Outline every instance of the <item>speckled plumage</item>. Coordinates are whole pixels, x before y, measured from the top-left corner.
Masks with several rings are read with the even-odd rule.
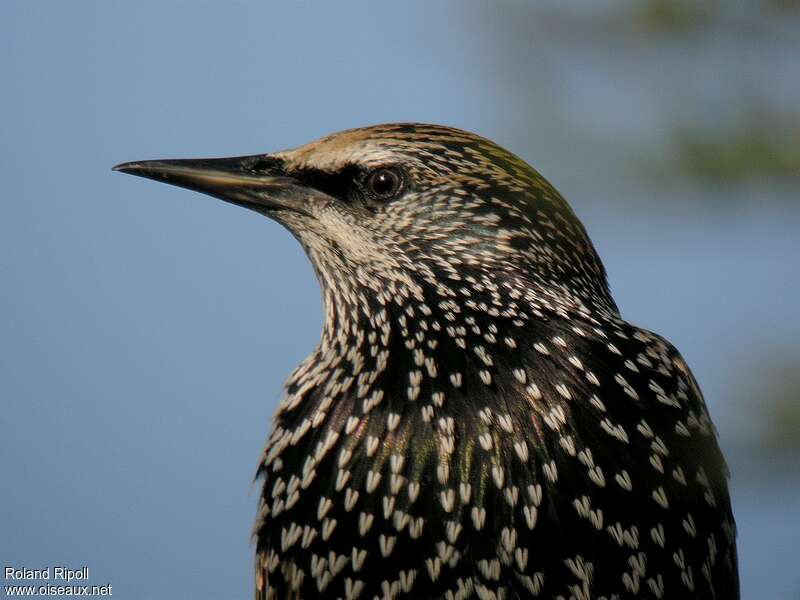
[[[320,344],[289,378],[258,470],[263,487],[256,525],[256,598],[359,598],[738,599],[735,529],[726,483],[727,473],[702,396],[685,362],[667,340],[623,321],[608,290],[604,269],[581,223],[555,189],[520,159],[474,134],[438,126],[399,123],[342,132],[294,150],[242,160],[250,175],[289,177],[308,190],[301,209],[261,209],[290,229],[308,253],[321,284],[326,315]],[[378,203],[363,190],[363,174],[386,166],[404,173],[402,194]]]

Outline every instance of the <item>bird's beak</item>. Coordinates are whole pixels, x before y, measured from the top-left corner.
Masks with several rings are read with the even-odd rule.
[[[280,162],[265,155],[229,158],[152,160],[122,163],[113,167],[113,170],[148,178],[204,193],[231,203],[265,213],[282,209],[303,212],[311,190],[295,179],[284,174],[280,167]]]

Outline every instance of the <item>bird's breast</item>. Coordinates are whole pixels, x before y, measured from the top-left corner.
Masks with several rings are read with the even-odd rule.
[[[732,530],[723,467],[704,408],[689,375],[676,367],[681,357],[659,337],[618,322],[566,320],[553,315],[533,321],[499,315],[487,324],[475,318],[424,327],[405,318],[388,337],[381,327],[341,345],[346,361],[316,354],[292,377],[264,456],[262,505],[256,529],[260,559],[268,581],[316,593],[383,595],[383,587],[409,597],[438,597],[515,591],[520,597],[574,592],[629,595],[646,588],[656,597],[670,589],[687,593],[713,584],[716,571],[731,562]]]

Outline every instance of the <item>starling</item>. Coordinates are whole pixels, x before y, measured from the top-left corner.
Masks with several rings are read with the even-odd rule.
[[[232,158],[147,161],[122,164],[115,169],[196,190],[261,213],[283,224],[303,246],[320,282],[325,314],[320,344],[289,377],[257,472],[263,485],[255,527],[256,598],[629,599],[735,599],[739,597],[734,521],[727,488],[727,470],[701,393],[685,361],[666,339],[624,321],[609,291],[605,269],[580,221],[559,193],[524,161],[482,137],[452,128],[420,124],[389,124],[339,132],[290,151]]]

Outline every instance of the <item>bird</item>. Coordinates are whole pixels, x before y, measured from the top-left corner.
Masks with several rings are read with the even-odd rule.
[[[477,134],[441,125],[395,123],[344,130],[290,150],[228,158],[151,160],[120,164],[116,170],[195,190],[265,215],[287,228],[305,250],[319,282],[325,314],[319,343],[287,380],[256,472],[262,489],[254,529],[256,599],[336,598],[421,599],[738,599],[739,591],[735,524],[728,488],[729,473],[700,389],[686,362],[670,342],[623,319],[610,291],[604,266],[581,221],[556,189],[524,160]]]

